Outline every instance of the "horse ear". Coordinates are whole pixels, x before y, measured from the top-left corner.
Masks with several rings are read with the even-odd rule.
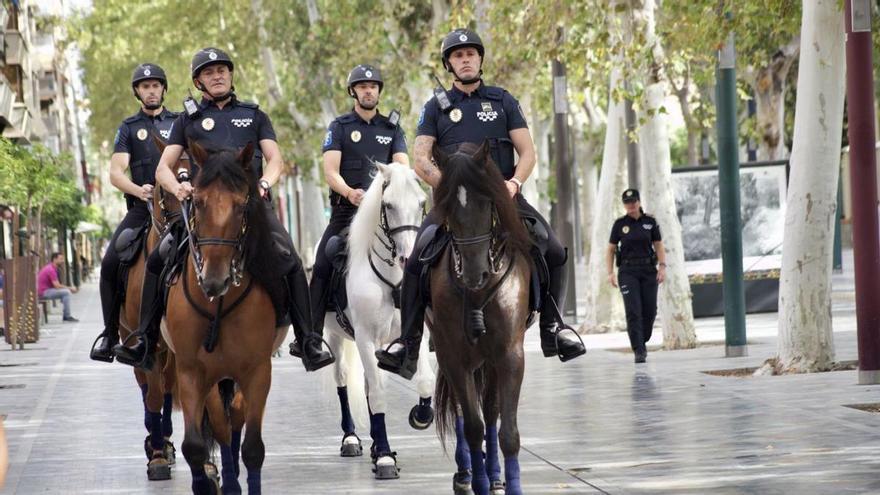
[[[249,170],[254,154],[254,146],[253,142],[248,142],[246,146],[240,151],[237,158],[240,163],[244,169]]]
[[[435,141],[432,146],[432,157],[437,167],[442,169],[442,167],[446,164],[448,156]]]
[[[487,158],[490,153],[490,145],[488,140],[484,140],[480,146],[477,150],[473,155],[473,159],[477,164],[484,165],[488,162]]]
[[[188,142],[188,146],[189,154],[192,159],[197,165],[202,166],[205,164],[208,156],[208,152],[200,145],[194,140],[190,139]]]
[[[156,133],[152,133],[151,136],[154,143],[160,152],[160,154],[163,153],[167,145],[166,144]]]
[[[391,170],[391,166],[374,160],[374,164],[377,168],[379,172],[386,180],[390,179],[392,168]]]

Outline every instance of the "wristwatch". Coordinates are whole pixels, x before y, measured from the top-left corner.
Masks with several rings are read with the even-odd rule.
[[[269,190],[270,189],[270,185],[268,181],[265,179],[260,179],[259,182],[259,186],[265,190]]]
[[[522,181],[521,181],[515,177],[513,177],[508,181],[512,182],[517,185],[517,189],[520,193],[523,185]]]

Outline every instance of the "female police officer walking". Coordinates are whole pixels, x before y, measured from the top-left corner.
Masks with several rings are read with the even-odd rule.
[[[644,363],[647,355],[645,344],[650,340],[657,309],[657,298],[658,284],[663,282],[665,275],[665,255],[660,230],[655,218],[644,213],[641,207],[639,192],[634,189],[627,189],[622,196],[626,215],[617,219],[613,225],[606,255],[606,264],[609,283],[620,289],[623,296],[627,322],[627,330],[636,363]],[[617,258],[618,271],[617,280],[614,276],[613,265],[615,254]]]

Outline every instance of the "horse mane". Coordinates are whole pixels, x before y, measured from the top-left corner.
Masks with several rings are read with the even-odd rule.
[[[276,277],[278,262],[275,255],[271,233],[264,210],[272,205],[259,196],[257,178],[250,168],[250,159],[244,167],[239,160],[239,151],[232,148],[219,147],[209,143],[198,143],[207,153],[207,159],[200,163],[193,183],[195,188],[205,188],[218,181],[231,191],[239,191],[246,190],[248,195],[247,214],[246,221],[248,226],[244,241],[244,267],[251,275],[263,280],[269,280]]]
[[[508,246],[528,256],[531,246],[531,241],[518,213],[517,209],[506,188],[505,180],[487,152],[483,164],[475,161],[483,148],[472,143],[462,143],[455,153],[447,155],[435,152],[435,158],[442,173],[441,181],[434,191],[435,210],[439,216],[439,223],[444,224],[460,205],[457,196],[458,186],[465,186],[471,191],[488,198],[495,207],[502,232],[506,233]]]
[[[393,204],[395,197],[408,196],[424,197],[425,193],[421,189],[416,181],[412,177],[412,172],[409,166],[395,162],[388,165],[391,172],[390,178],[385,177],[379,172],[365,193],[350,226],[348,240],[349,266],[367,262],[367,257],[373,241],[375,231],[379,225],[384,192],[389,195]],[[388,187],[383,191],[384,181],[388,181]]]

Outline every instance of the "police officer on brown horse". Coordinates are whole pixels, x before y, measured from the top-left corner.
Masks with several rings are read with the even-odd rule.
[[[137,113],[125,119],[118,128],[114,142],[114,152],[111,157],[110,178],[112,184],[125,194],[128,211],[113,236],[103,257],[100,280],[100,290],[104,323],[104,329],[93,347],[90,356],[93,360],[112,362],[114,358],[113,348],[119,341],[118,329],[121,303],[120,270],[121,263],[116,245],[120,237],[132,238],[148,224],[151,217],[146,203],[152,199],[156,168],[161,154],[153,140],[153,135],[166,141],[177,114],[166,109],[163,105],[164,97],[167,91],[167,80],[164,70],[156,64],[142,63],[135,68],[131,81],[132,91],[142,106]],[[130,177],[125,173],[127,168],[130,172]]]
[[[191,102],[175,122],[168,142],[157,167],[156,180],[165,189],[182,201],[192,194],[193,188],[189,182],[179,182],[172,169],[191,141],[218,148],[242,148],[249,143],[257,144],[251,169],[257,175],[261,197],[268,198],[272,187],[281,177],[284,167],[276,136],[269,117],[255,104],[239,100],[235,94],[233,84],[234,64],[228,54],[218,48],[204,48],[194,55],[191,65],[191,75],[194,86],[202,92],[201,103]],[[293,245],[290,237],[271,207],[265,207],[266,218],[276,242],[276,246],[266,246],[267,256],[277,256],[282,273],[254,274],[262,283],[274,287],[274,279],[282,278],[289,316],[298,340],[303,343],[303,364],[309,372],[333,363],[333,356],[322,348],[321,334],[313,331],[308,286],[301,261]],[[157,338],[157,325],[151,325],[133,348],[116,347],[118,359],[125,353],[125,361],[134,364],[141,363],[147,352],[153,352]],[[277,306],[278,292],[270,289],[270,293],[274,293],[273,300]]]
[[[485,50],[481,40],[475,32],[458,28],[447,35],[440,46],[443,67],[454,76],[454,86],[450,92],[439,88],[423,108],[414,145],[415,172],[434,188],[440,183],[441,172],[431,158],[431,149],[435,143],[447,153],[455,153],[464,142],[480,143],[488,140],[493,161],[500,169],[508,190],[523,218],[532,225],[533,236],[541,238],[543,259],[549,272],[548,295],[542,301],[540,320],[541,347],[545,357],[558,356],[563,362],[585,354],[585,348],[579,338],[560,333],[560,329],[571,330],[561,322],[556,306],[561,307],[564,294],[566,251],[547,222],[520,194],[521,187],[533,170],[536,159],[532,138],[517,100],[503,88],[485,85],[482,80],[482,66]],[[419,278],[423,268],[421,256],[415,253],[408,258],[402,286],[401,311],[402,337],[387,349],[375,352],[380,367],[409,379],[414,374],[423,330],[424,306],[419,289]],[[416,245],[417,251],[428,242],[423,237],[437,231],[437,219],[430,213],[421,227]],[[514,150],[519,158],[514,161]]]

